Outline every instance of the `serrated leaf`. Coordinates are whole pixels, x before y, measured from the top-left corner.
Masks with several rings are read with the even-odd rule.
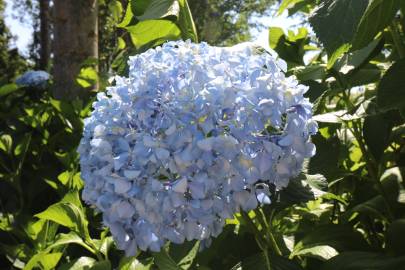
[[[355,35],[352,43],[354,49],[359,49],[365,47],[368,43],[372,41],[377,34],[390,24],[390,23],[399,9],[399,4],[400,0],[372,0],[368,6],[359,24]]]
[[[293,69],[293,72],[296,77],[301,81],[312,80],[322,80],[325,78],[326,74],[325,66],[323,65],[318,64],[314,64],[312,65],[304,66],[300,66],[296,68]]]
[[[352,40],[362,16],[366,9],[368,4],[368,0],[325,0],[320,4],[309,19],[309,21],[319,39],[324,45],[329,56],[330,56],[339,48],[344,44],[350,43]]]

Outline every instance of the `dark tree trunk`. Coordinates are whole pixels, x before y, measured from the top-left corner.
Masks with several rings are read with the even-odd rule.
[[[77,98],[84,98],[88,96],[90,91],[96,89],[98,85],[84,89],[77,84],[76,79],[79,72],[84,61],[98,58],[98,20],[97,22],[98,9],[97,0],[54,0],[54,42],[53,46],[54,54],[54,61],[53,74],[55,83],[54,86],[54,96],[59,99],[64,99],[69,100]]]
[[[49,29],[50,23],[49,16],[50,18],[49,11],[49,4],[50,0],[41,0],[39,1],[40,9],[40,51],[39,68],[43,70],[47,70],[49,66],[50,50],[50,34]]]

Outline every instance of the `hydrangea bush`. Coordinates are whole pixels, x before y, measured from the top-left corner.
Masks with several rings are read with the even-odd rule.
[[[26,72],[22,75],[16,79],[16,84],[22,86],[40,87],[45,87],[50,78],[50,74],[45,71],[40,70],[34,71],[35,70],[31,70]]]
[[[108,88],[107,92],[98,94],[92,115],[86,119],[83,136],[78,150],[81,157],[81,173],[85,183],[83,199],[103,213],[103,221],[110,229],[119,248],[125,250],[127,255],[135,255],[138,249],[144,250],[159,251],[166,241],[182,243],[186,240],[201,240],[204,245],[209,245],[211,238],[220,234],[227,218],[232,218],[234,213],[255,209],[261,204],[270,203],[269,185],[274,185],[278,190],[286,186],[289,180],[300,172],[304,159],[314,155],[315,147],[310,141],[310,135],[317,132],[317,123],[311,119],[312,105],[303,95],[307,89],[292,77],[286,77],[282,70],[282,64],[266,53],[260,53],[251,44],[241,44],[230,48],[212,47],[205,43],[197,44],[179,41],[168,43],[129,59],[129,77],[115,77],[116,85]]]

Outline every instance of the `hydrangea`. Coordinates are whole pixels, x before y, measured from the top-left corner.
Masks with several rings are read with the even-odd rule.
[[[26,72],[22,75],[16,79],[16,84],[20,85],[21,86],[42,87],[46,85],[46,82],[50,79],[50,75],[46,72],[41,70],[35,71],[31,70]]]
[[[303,96],[307,89],[292,77],[286,77],[275,59],[267,53],[259,53],[251,44],[241,44],[230,48],[212,47],[205,43],[197,44],[177,40],[130,58],[129,63],[129,77],[115,77],[116,85],[108,88],[106,93],[99,93],[91,116],[85,120],[83,136],[79,148],[82,177],[86,183],[83,192],[83,199],[103,213],[103,221],[109,227],[119,248],[131,256],[139,250],[159,251],[166,241],[177,243],[197,239],[208,245],[211,238],[220,235],[226,218],[232,218],[234,213],[255,209],[260,204],[270,203],[269,185],[273,184],[278,190],[286,186],[289,180],[300,172],[304,159],[314,155],[315,147],[310,141],[310,136],[317,131],[317,123],[311,119],[312,104]]]

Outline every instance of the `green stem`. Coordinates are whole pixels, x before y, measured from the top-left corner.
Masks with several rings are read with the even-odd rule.
[[[266,233],[267,231],[270,246],[275,252],[277,255],[281,256],[283,255],[281,250],[279,247],[272,231],[272,227],[271,226],[275,210],[274,208],[271,209],[269,217],[269,221],[267,222],[265,214],[261,208],[260,207],[259,211],[266,227],[267,228]]]
[[[402,42],[399,30],[397,25],[394,20],[390,25],[389,30],[393,39],[394,44],[398,54],[401,59],[405,57],[405,48],[403,42]]]
[[[243,219],[251,229],[253,232],[255,236],[256,241],[260,249],[265,252],[267,250],[266,246],[266,242],[264,241],[260,238],[261,234],[260,232],[252,220],[246,212],[242,211],[240,213]]]
[[[377,164],[373,157],[368,152],[364,142],[363,143],[360,127],[358,126],[356,121],[353,121],[353,129],[351,130],[356,139],[358,143],[363,156],[366,162],[366,165],[371,178],[373,179],[376,184],[378,190],[380,194],[383,198],[387,206],[388,213],[390,221],[394,219],[394,213],[393,211],[386,192],[379,178],[379,173],[377,168],[376,170],[376,165],[374,164]]]
[[[268,250],[265,250],[263,251],[266,263],[266,265],[268,270],[272,270],[270,260],[269,255],[267,251]]]
[[[387,206],[388,213],[390,220],[393,220],[394,216],[392,208],[387,195],[383,187],[379,178],[379,175],[377,163],[371,154],[370,155],[363,141],[361,130],[356,120],[352,120],[353,128],[348,125],[347,124],[347,128],[351,131],[359,145],[360,149],[365,160],[369,175],[374,181],[380,194],[383,198]],[[346,90],[350,91],[349,87],[347,87],[341,79],[339,74],[336,74],[337,81],[340,87],[345,89],[342,93],[346,106],[350,109],[355,108],[350,99],[350,95],[346,94]]]

